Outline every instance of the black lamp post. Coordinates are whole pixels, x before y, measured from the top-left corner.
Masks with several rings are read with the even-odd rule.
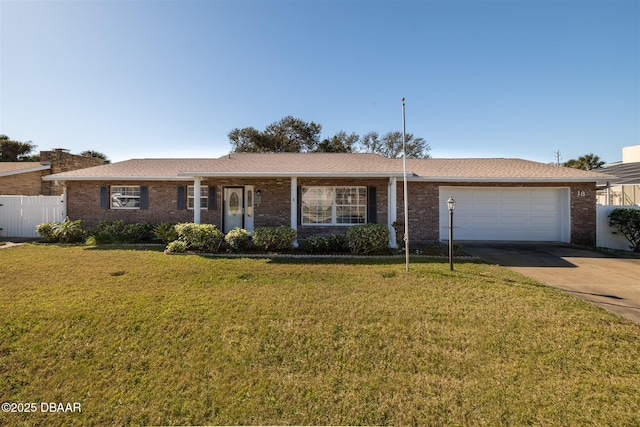
[[[453,213],[455,206],[455,201],[451,196],[447,202],[448,209],[449,213],[449,263],[450,271],[453,271]]]

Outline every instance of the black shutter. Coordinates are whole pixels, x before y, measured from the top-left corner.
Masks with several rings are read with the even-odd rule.
[[[208,210],[215,210],[216,208],[216,186],[209,186],[208,189]]]
[[[376,203],[376,187],[367,187],[367,223],[377,223],[377,219],[376,212],[377,214]]]
[[[177,209],[182,210],[186,209],[186,187],[184,186],[178,186],[177,189]]]
[[[148,198],[148,186],[141,186],[140,189],[140,209],[147,210],[149,205]]]
[[[108,209],[109,207],[109,187],[107,186],[101,186],[100,189],[100,207],[103,209]]]

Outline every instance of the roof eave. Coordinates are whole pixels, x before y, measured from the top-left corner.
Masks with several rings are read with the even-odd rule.
[[[461,182],[470,183],[474,182],[495,183],[588,183],[592,182],[602,186],[608,182],[600,178],[554,177],[511,177],[451,177],[415,176],[409,179],[412,181],[437,182]]]
[[[325,178],[329,177],[334,178],[379,178],[400,177],[404,176],[402,172],[316,172],[213,172],[196,171],[192,172],[179,172],[177,176],[195,178],[195,177],[206,178],[289,178],[293,177],[300,178]]]
[[[24,169],[12,170],[13,171],[0,172],[0,177],[8,176],[25,173],[40,171],[48,170],[52,167],[49,165],[43,165],[41,166]]]
[[[42,178],[46,181],[120,181],[189,181],[190,177],[172,176],[75,176],[53,175],[49,175]]]

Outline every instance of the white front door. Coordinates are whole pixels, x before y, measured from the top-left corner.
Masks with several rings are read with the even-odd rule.
[[[244,187],[224,187],[224,208],[223,223],[224,233],[227,233],[237,227],[240,228],[244,227]]]

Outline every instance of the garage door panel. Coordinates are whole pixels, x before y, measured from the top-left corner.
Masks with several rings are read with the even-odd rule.
[[[568,204],[568,188],[501,188],[475,187],[471,189],[460,187],[440,187],[440,238],[445,241],[448,237],[448,213],[446,201],[451,196],[457,201],[454,213],[454,238],[458,240],[503,240],[544,241],[569,241],[563,235],[563,230],[569,229],[569,207],[562,204]]]

